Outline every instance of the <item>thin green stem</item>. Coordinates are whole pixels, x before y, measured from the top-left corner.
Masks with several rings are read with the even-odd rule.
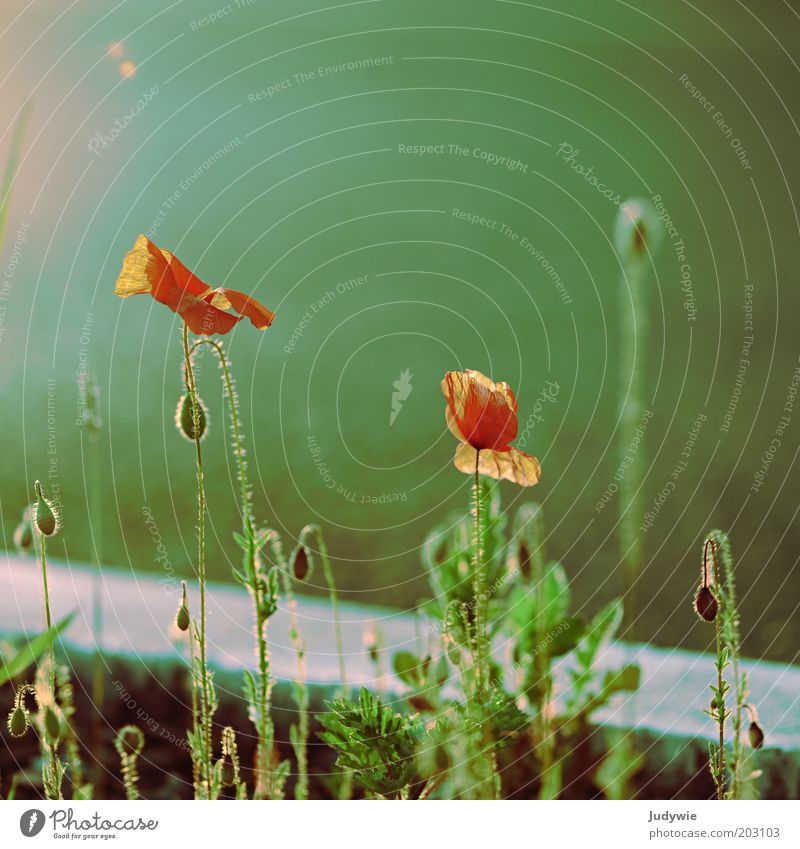
[[[54,642],[52,632],[52,621],[49,596],[49,590],[47,574],[46,557],[46,537],[43,535],[39,535],[40,545],[40,559],[43,590],[44,606],[46,627],[48,632],[48,645],[50,669],[50,676],[51,692],[55,698],[55,673]]]
[[[54,641],[52,631],[52,621],[47,573],[46,548],[46,536],[40,533],[40,557],[45,617],[46,628],[48,633],[48,646],[50,697],[54,710],[56,706],[56,689]],[[60,772],[57,753],[57,741],[46,742],[47,749],[49,753],[52,787],[59,790],[50,794],[51,798],[62,799],[59,777]]]
[[[725,683],[723,674],[724,668],[722,652],[723,652],[722,631],[722,612],[723,600],[720,579],[720,574],[716,549],[717,545],[715,540],[709,539],[706,546],[711,548],[713,564],[714,579],[717,592],[719,609],[715,618],[715,626],[717,665],[717,685],[716,706],[719,736],[717,759],[717,796],[720,801],[725,799],[725,778],[724,774],[725,762],[725,722],[726,716],[724,694]]]
[[[476,461],[474,475],[474,517],[475,521],[474,564],[473,574],[475,603],[475,640],[476,656],[475,660],[477,689],[479,693],[488,682],[488,678],[485,674],[485,629],[483,599],[485,579],[482,560],[481,519],[481,500],[479,466],[479,451],[476,451]]]
[[[207,798],[211,788],[212,764],[211,752],[212,742],[212,734],[210,710],[210,690],[207,660],[206,635],[206,585],[205,562],[205,501],[203,468],[199,426],[199,406],[188,340],[188,325],[183,325],[183,341],[186,375],[186,386],[191,398],[194,436],[196,455],[198,493],[198,577],[200,597],[199,654],[199,661],[201,669],[201,722],[204,741],[204,791]]]
[[[644,341],[647,337],[648,316],[645,292],[645,257],[633,251],[624,261],[624,272],[620,281],[620,369],[619,374],[621,399],[618,453],[620,463],[630,460],[619,483],[619,511],[618,530],[624,578],[625,610],[629,639],[637,640],[637,585],[643,557],[642,539],[637,527],[641,523],[643,480],[646,469],[643,446],[637,445],[636,430],[641,424],[645,411],[645,370],[643,362]]]
[[[102,651],[103,633],[103,604],[102,581],[100,573],[102,558],[101,548],[102,538],[102,514],[100,494],[99,459],[99,451],[97,433],[93,428],[89,433],[91,504],[94,570],[92,580],[93,633],[95,644],[92,672],[92,697],[93,705],[92,740],[92,749],[95,755],[95,766],[93,770],[94,790],[98,791],[101,787],[105,772],[101,765],[100,754],[102,739],[102,721],[105,697],[104,686],[104,663]]]
[[[347,678],[343,639],[338,601],[338,593],[332,568],[330,562],[327,546],[320,527],[315,524],[309,524],[302,530],[301,535],[308,536],[313,533],[315,538],[316,544],[328,590],[331,604],[331,611],[333,617],[339,667],[340,680],[342,691],[346,695],[348,690],[347,683]]]

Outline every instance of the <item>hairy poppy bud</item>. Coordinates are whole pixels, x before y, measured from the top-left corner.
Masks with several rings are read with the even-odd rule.
[[[748,731],[748,735],[752,749],[760,749],[763,745],[765,737],[764,732],[756,721],[751,721]]]
[[[228,787],[234,785],[236,774],[234,764],[230,755],[226,754],[220,761],[220,772],[222,784],[223,786]]]
[[[186,582],[182,581],[182,599],[176,617],[176,625],[179,630],[183,632],[188,631],[190,624],[190,615],[187,603],[186,594]]]
[[[292,562],[292,571],[295,578],[299,581],[304,581],[308,576],[310,572],[310,561],[305,546],[301,545],[296,549]]]
[[[25,509],[20,523],[17,527],[14,534],[14,541],[18,551],[22,554],[30,553],[33,549],[34,543],[34,534],[32,516],[33,504]]]
[[[207,415],[205,406],[198,394],[194,394],[197,400],[197,435],[195,431],[195,421],[191,396],[188,392],[180,398],[176,409],[175,424],[180,433],[193,443],[198,438],[202,441],[207,429]]]
[[[718,607],[718,602],[716,597],[708,586],[701,586],[695,598],[694,606],[696,611],[701,618],[708,622],[714,621],[717,615]]]
[[[54,710],[49,706],[45,709],[44,716],[44,729],[49,742],[54,743],[58,740],[61,735],[61,724],[59,718]]]
[[[616,219],[614,237],[617,250],[624,257],[642,257],[648,252],[654,252],[657,247],[662,235],[658,214],[651,202],[644,198],[635,197],[629,199],[621,205]]]
[[[8,729],[12,737],[18,738],[23,736],[27,731],[29,726],[27,713],[21,705],[16,705],[8,716]]]
[[[37,480],[34,485],[37,500],[34,510],[34,520],[37,528],[43,536],[51,536],[58,532],[59,528],[59,522],[57,514],[50,501],[44,497],[40,482]]]

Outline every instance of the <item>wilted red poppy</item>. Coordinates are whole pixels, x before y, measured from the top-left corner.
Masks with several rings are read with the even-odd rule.
[[[144,235],[140,235],[131,251],[126,255],[115,288],[116,295],[123,298],[139,294],[148,294],[182,317],[191,331],[197,335],[225,334],[246,315],[255,327],[262,330],[270,326],[274,318],[274,313],[255,300],[240,292],[224,288],[213,289],[190,271],[171,253],[158,247]],[[227,311],[232,309],[238,316]]]
[[[448,372],[440,385],[447,402],[446,418],[449,429],[461,442],[456,451],[454,463],[459,470],[468,474],[480,473],[498,480],[506,479],[523,486],[532,486],[539,482],[541,470],[539,460],[510,446],[518,431],[516,398],[507,383],[496,383],[478,371],[469,370],[464,372]]]

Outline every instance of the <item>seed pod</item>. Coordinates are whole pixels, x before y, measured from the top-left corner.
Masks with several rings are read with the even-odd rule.
[[[45,709],[44,716],[44,729],[49,742],[54,743],[58,740],[61,734],[61,724],[59,718],[54,710],[49,706]]]
[[[22,519],[20,523],[17,527],[14,534],[14,541],[18,551],[22,554],[28,554],[33,550],[34,544],[34,528],[32,519],[33,505],[30,505],[23,513]]]
[[[37,500],[35,505],[33,517],[37,528],[42,535],[48,537],[53,535],[59,531],[59,522],[57,514],[50,501],[44,497],[40,482],[37,480],[34,485]]]
[[[717,615],[718,607],[718,602],[716,597],[708,586],[701,586],[695,598],[694,606],[697,613],[702,619],[708,622],[714,621]]]
[[[190,615],[187,603],[186,592],[186,582],[182,581],[182,599],[176,617],[176,625],[179,630],[183,632],[188,631],[190,624]]]
[[[310,570],[310,561],[305,546],[301,545],[296,549],[292,562],[292,571],[295,578],[299,581],[303,581],[308,577]]]
[[[765,737],[764,732],[756,721],[751,721],[748,731],[749,738],[751,747],[754,749],[760,749],[763,745]]]
[[[12,737],[18,738],[23,736],[27,732],[29,725],[28,720],[28,716],[25,710],[22,706],[16,705],[8,716],[8,729]]]
[[[177,429],[187,440],[194,442],[196,438],[194,417],[193,413],[191,396],[188,392],[180,398],[176,409],[175,422]],[[207,429],[207,411],[201,398],[196,394],[198,405],[197,435],[201,441],[204,437]]]

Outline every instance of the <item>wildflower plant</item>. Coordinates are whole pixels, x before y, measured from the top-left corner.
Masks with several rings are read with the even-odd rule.
[[[357,702],[341,698],[328,703],[329,711],[319,717],[324,730],[318,735],[338,753],[337,765],[352,772],[357,783],[374,796],[385,798],[407,798],[410,786],[415,776],[415,754],[422,729],[419,723],[408,717],[394,711],[377,696],[362,688]]]
[[[171,252],[158,247],[142,234],[125,257],[114,291],[121,299],[146,293],[182,318],[183,367],[182,372],[185,391],[176,411],[176,427],[196,447],[197,504],[199,616],[192,624],[193,727],[188,734],[192,755],[196,797],[212,798],[215,785],[213,723],[217,699],[207,658],[205,536],[206,502],[201,442],[208,430],[207,417],[196,383],[192,360],[197,345],[190,345],[189,331],[201,337],[227,333],[245,317],[259,330],[269,328],[275,314],[249,296],[235,290],[211,287],[194,274]],[[255,598],[259,646],[259,683],[248,673],[246,688],[255,712],[259,738],[258,775],[263,777],[268,772],[271,755],[271,721],[265,706],[269,699],[268,656],[264,634],[266,621],[275,610],[276,582],[257,573],[259,543],[255,538],[235,403],[235,393],[221,346],[215,343],[226,380],[232,420],[237,432],[236,452],[243,496],[242,512],[246,535],[244,542],[246,562],[244,577]],[[258,790],[265,791],[262,777]]]
[[[709,767],[719,800],[741,798],[746,786],[752,784],[753,774],[747,772],[747,756],[743,745],[744,719],[746,715],[750,718],[748,735],[752,749],[758,749],[763,745],[764,734],[757,720],[756,710],[748,701],[748,683],[746,674],[741,668],[740,622],[736,599],[733,557],[728,535],[720,530],[711,530],[704,539],[702,555],[701,580],[694,599],[695,610],[703,621],[715,623],[715,658],[716,680],[710,687],[712,696],[709,708],[704,711],[717,724],[718,738],[716,743],[709,743]],[[730,719],[733,737],[729,748],[726,740],[727,724]],[[728,707],[727,696],[732,694],[732,704]]]

